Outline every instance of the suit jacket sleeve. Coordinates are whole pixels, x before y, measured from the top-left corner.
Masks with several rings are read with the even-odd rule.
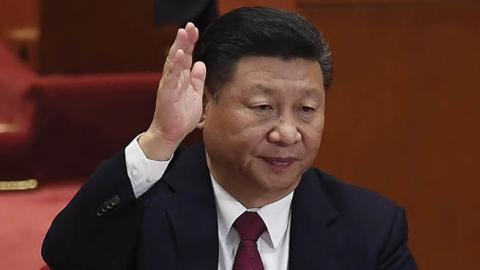
[[[77,193],[71,201],[55,218],[45,237],[42,248],[42,256],[49,266],[53,269],[127,269],[134,263],[134,257],[137,229],[141,221],[143,208],[140,201],[135,198],[126,170],[124,151],[102,163],[91,177]]]
[[[409,250],[407,245],[408,239],[408,228],[404,209],[398,208],[397,212],[391,226],[389,237],[385,243],[384,247],[380,256],[379,261],[378,269],[385,270],[412,270],[417,269],[416,264]]]

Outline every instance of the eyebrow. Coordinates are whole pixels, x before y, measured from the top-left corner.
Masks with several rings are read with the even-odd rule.
[[[257,83],[247,88],[242,89],[242,93],[249,92],[247,93],[256,94],[263,94],[272,95],[275,91],[271,88],[260,83]],[[304,96],[311,97],[316,97],[320,98],[321,96],[319,93],[318,89],[314,88],[305,88],[304,87],[303,92],[307,94]]]
[[[257,83],[247,88],[243,88],[242,91],[242,93],[249,92],[247,93],[258,94],[267,94],[269,95],[273,93],[274,91],[274,90],[261,84]]]

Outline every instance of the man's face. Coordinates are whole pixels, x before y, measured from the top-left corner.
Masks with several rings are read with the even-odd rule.
[[[272,57],[245,57],[238,62],[231,81],[226,84],[220,92],[217,101],[207,94],[207,103],[204,113],[204,139],[210,170],[217,181],[229,192],[240,201],[265,195],[275,200],[284,196],[296,187],[302,175],[313,163],[320,144],[324,123],[324,105],[325,97],[322,72],[318,62],[299,58],[288,60]]]

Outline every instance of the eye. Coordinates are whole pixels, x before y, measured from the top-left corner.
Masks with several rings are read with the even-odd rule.
[[[258,104],[260,105],[256,105],[252,107],[254,110],[261,111],[266,111],[271,110],[274,108],[271,105],[267,104]]]
[[[313,107],[307,106],[301,106],[300,109],[300,111],[304,113],[309,113],[314,112],[317,110]]]

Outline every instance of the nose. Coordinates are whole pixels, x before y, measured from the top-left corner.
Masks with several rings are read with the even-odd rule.
[[[268,134],[267,138],[268,142],[282,146],[292,145],[300,141],[302,138],[301,134],[293,121],[285,119],[279,119],[278,123],[276,124]]]

